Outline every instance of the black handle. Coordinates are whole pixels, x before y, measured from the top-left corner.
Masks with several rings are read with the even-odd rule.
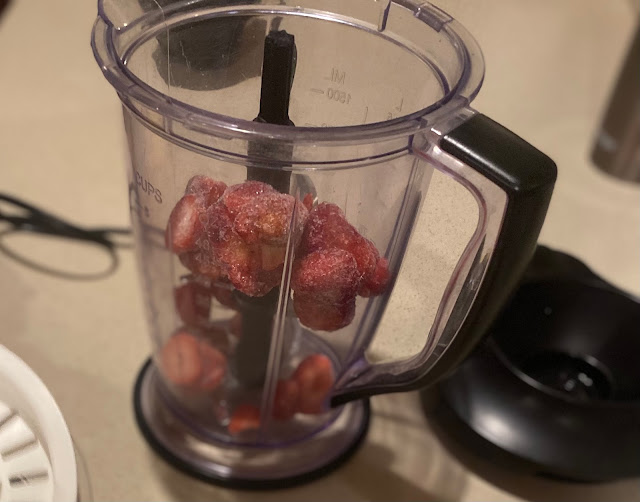
[[[547,212],[557,174],[556,165],[551,159],[512,132],[486,116],[477,114],[444,136],[440,143],[441,149],[473,168],[505,191],[508,200],[501,230],[481,287],[465,321],[447,349],[422,381],[423,385],[435,382],[456,368],[483,337],[521,278],[535,251],[538,237]]]
[[[365,379],[353,386],[348,385],[332,398],[331,404],[335,406],[376,394],[414,390],[433,384],[457,368],[460,364],[484,336],[517,285],[531,259],[536,248],[537,239],[546,215],[556,177],[556,167],[552,160],[519,137],[484,115],[476,114],[440,139],[439,148],[475,170],[506,193],[506,205],[501,227],[482,282],[473,302],[469,308],[470,296],[475,290],[461,293],[453,306],[452,317],[466,313],[466,317],[439,358],[425,371],[422,366],[413,367],[400,378],[397,372],[382,373],[376,377]],[[479,251],[469,272],[473,274],[485,269],[477,261],[485,256]],[[470,275],[466,281],[474,279]]]

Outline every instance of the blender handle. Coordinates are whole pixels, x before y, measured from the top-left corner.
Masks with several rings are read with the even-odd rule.
[[[556,165],[551,159],[511,131],[484,115],[478,113],[443,137],[440,144],[441,149],[469,166],[504,190],[508,197],[502,227],[482,284],[466,318],[452,344],[434,366],[421,384],[434,382],[455,369],[485,335],[524,273],[535,251],[538,237],[548,209],[557,175]]]
[[[440,149],[468,166],[492,182],[505,192],[507,200],[500,232],[478,293],[456,335],[435,363],[424,363],[422,368],[418,367],[408,381],[400,374],[390,380],[388,375],[375,376],[364,385],[350,389],[348,384],[331,399],[332,406],[376,394],[413,390],[433,384],[454,370],[466,357],[484,336],[523,274],[534,253],[538,237],[547,212],[557,174],[556,165],[551,159],[522,139],[485,115],[476,114],[441,137],[439,144]]]

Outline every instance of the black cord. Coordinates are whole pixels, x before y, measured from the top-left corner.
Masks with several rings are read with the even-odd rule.
[[[117,248],[132,248],[131,242],[123,242],[116,237],[131,235],[131,230],[127,228],[113,227],[106,227],[84,228],[66,221],[33,205],[8,194],[0,193],[0,201],[10,205],[22,212],[22,214],[11,214],[0,210],[0,222],[6,222],[11,226],[0,233],[0,252],[25,266],[41,272],[67,279],[86,280],[92,280],[105,277],[115,271],[119,263],[116,252]],[[29,232],[80,241],[100,246],[107,252],[111,260],[110,266],[106,270],[96,273],[74,273],[53,269],[29,259],[8,248],[2,241],[7,235],[14,235],[18,232]]]

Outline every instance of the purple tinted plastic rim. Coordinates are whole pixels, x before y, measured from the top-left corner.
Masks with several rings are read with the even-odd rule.
[[[266,137],[272,140],[280,140],[306,143],[355,142],[412,135],[421,129],[431,126],[430,115],[451,113],[472,101],[479,91],[484,77],[484,63],[479,49],[474,39],[461,25],[441,11],[427,3],[418,4],[415,0],[393,0],[392,2],[414,12],[414,16],[425,23],[425,28],[443,33],[457,53],[462,65],[462,70],[459,78],[440,100],[425,108],[410,114],[390,120],[362,125],[330,127],[289,127],[255,122],[206,111],[173,99],[132,77],[125,64],[116,53],[114,39],[118,30],[108,17],[103,6],[104,0],[98,0],[99,14],[92,31],[91,44],[95,59],[101,67],[107,79],[114,87],[123,100],[130,97],[164,116],[183,123],[197,123],[199,130],[210,128],[211,132],[233,137]],[[379,31],[371,30],[360,24],[348,23],[338,15],[327,17],[325,12],[307,9],[291,8],[285,11],[276,9],[256,8],[246,12],[294,15],[305,15],[350,25],[354,28],[380,35]],[[192,2],[180,2],[169,10],[178,8]],[[98,48],[101,44],[107,59],[102,57]],[[130,23],[129,27],[142,21],[141,17]],[[101,29],[105,30],[104,40],[99,40]],[[448,18],[443,21],[434,17],[440,17],[444,14]],[[475,50],[472,55],[468,45],[473,45]],[[413,52],[408,46],[403,46],[406,50]]]

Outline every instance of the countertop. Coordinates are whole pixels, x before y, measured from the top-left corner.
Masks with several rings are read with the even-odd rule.
[[[133,380],[149,349],[134,261],[130,252],[122,252],[119,270],[103,280],[78,282],[48,277],[0,256],[0,342],[24,359],[46,383],[60,405],[88,473],[93,492],[80,494],[87,500],[341,500],[454,500],[495,502],[505,500],[640,500],[640,479],[586,486],[509,475],[479,460],[446,449],[432,431],[422,413],[415,392],[373,398],[373,424],[365,445],[347,465],[322,480],[290,490],[268,493],[235,492],[214,487],[189,478],[167,466],[150,451],[135,427],[131,404]],[[589,151],[638,14],[632,2],[624,0],[541,0],[534,2],[522,0],[442,0],[436,3],[463,23],[482,45],[487,67],[485,83],[473,106],[510,128],[554,159],[559,167],[559,178],[540,242],[577,256],[608,280],[634,294],[640,294],[640,187],[618,181],[596,170],[589,161]],[[82,225],[128,226],[129,222],[125,179],[126,149],[119,101],[95,64],[89,46],[89,33],[97,11],[94,1],[14,0],[0,20],[0,188]],[[54,256],[61,251],[53,246],[44,250]]]

